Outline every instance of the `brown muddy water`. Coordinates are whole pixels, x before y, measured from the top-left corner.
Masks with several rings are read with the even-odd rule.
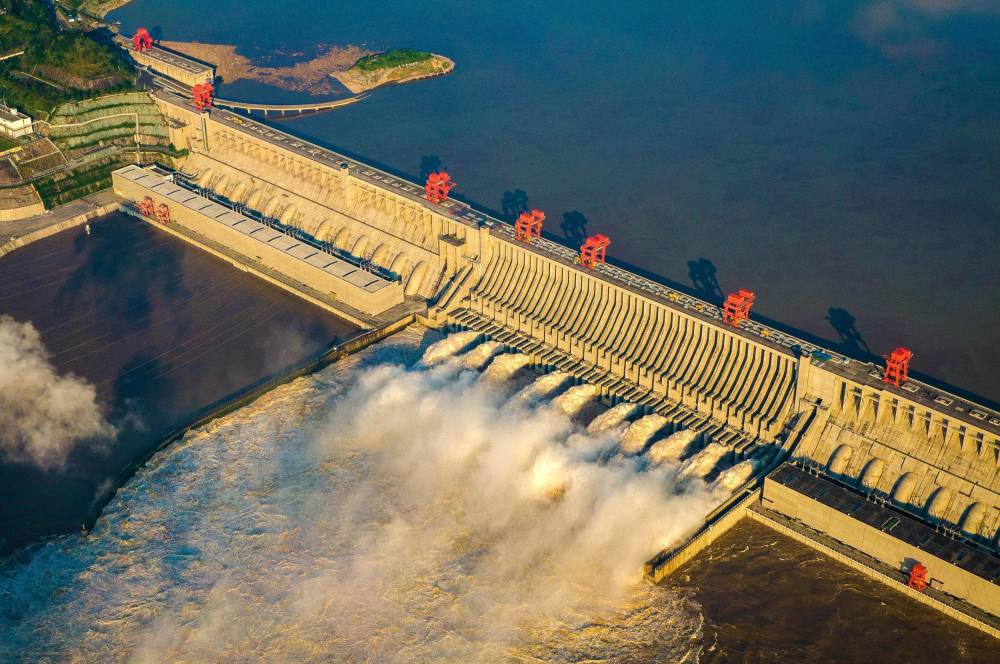
[[[994,663],[1000,660],[1000,642],[972,628],[952,620],[828,558],[806,546],[746,518],[678,572],[664,586],[666,592],[680,592],[699,605],[705,620],[700,661],[709,663],[734,662],[907,662],[912,663],[971,662]]]

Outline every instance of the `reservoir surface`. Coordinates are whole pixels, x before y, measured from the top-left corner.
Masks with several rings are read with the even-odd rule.
[[[119,473],[172,430],[222,398],[312,354],[355,331],[355,327],[130,216],[116,214],[91,223],[91,234],[79,227],[26,246],[0,259],[0,314],[34,326],[57,372],[76,374],[96,388],[98,406],[119,433],[98,451],[79,445],[62,469],[43,469],[27,463],[0,463],[0,483],[4,488],[4,506],[0,513],[0,550],[6,551],[35,537],[77,530],[107,494]]]
[[[362,102],[325,114],[284,122],[283,127],[417,178],[429,167],[444,165],[459,184],[457,193],[501,213],[527,205],[547,211],[546,230],[573,244],[583,232],[609,234],[613,258],[711,295],[746,287],[758,293],[754,311],[858,354],[880,356],[900,344],[914,349],[914,370],[995,400],[1000,400],[1000,335],[995,305],[1000,299],[1000,266],[995,235],[1000,211],[1000,17],[994,2],[913,0],[634,2],[397,2],[220,0],[216,2],[136,0],[111,15],[127,34],[142,24],[167,38],[235,45],[250,57],[270,56],[273,64],[308,57],[322,44],[423,48],[455,59],[453,75],[380,90]],[[224,97],[290,100],[297,95],[238,81],[221,86]]]

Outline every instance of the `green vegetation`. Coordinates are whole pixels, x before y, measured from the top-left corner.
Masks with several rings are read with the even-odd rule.
[[[162,147],[169,146],[169,132],[161,115],[147,93],[136,92],[107,95],[78,102],[71,102],[61,105],[53,113],[46,133],[65,155],[71,159],[80,152],[95,146],[113,145],[128,148],[135,148],[137,128],[141,146]]]
[[[129,160],[121,156],[117,156],[110,159],[90,164],[76,171],[69,171],[60,173],[35,182],[35,187],[44,204],[47,209],[94,193],[111,186],[111,172],[127,164]]]
[[[14,140],[8,138],[4,136],[0,136],[0,152],[10,149],[17,146],[18,142]]]
[[[77,32],[59,32],[51,10],[43,0],[0,0],[0,50],[0,54],[9,54],[24,50],[25,54],[0,61],[0,94],[12,104],[35,116],[48,117],[48,112],[60,103],[93,95],[97,91],[124,90],[132,87],[133,69],[125,57],[114,45],[101,43],[90,36]]]
[[[428,52],[410,49],[393,49],[382,53],[366,56],[359,59],[353,67],[364,73],[369,73],[384,69],[392,68],[426,61],[432,59],[432,54]]]

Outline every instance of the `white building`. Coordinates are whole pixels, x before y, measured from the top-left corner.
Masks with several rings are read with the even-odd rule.
[[[33,132],[31,116],[21,113],[15,108],[9,107],[5,104],[0,104],[0,130],[6,137],[14,139],[29,135]]]

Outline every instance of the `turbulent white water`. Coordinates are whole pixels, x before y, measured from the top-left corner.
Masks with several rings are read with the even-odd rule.
[[[539,377],[514,395],[513,399],[524,404],[528,404],[537,400],[551,395],[564,386],[570,381],[572,377],[569,373],[562,371],[553,371]]]
[[[721,459],[730,451],[719,443],[711,443],[688,460],[681,471],[681,476],[701,479],[708,476],[719,467]]]
[[[690,449],[698,434],[692,430],[686,429],[677,432],[668,437],[653,444],[647,452],[647,456],[654,465],[679,460],[690,453]]]
[[[595,463],[590,451],[616,441],[588,435],[555,407],[514,405],[497,386],[448,361],[426,368],[416,357],[423,332],[412,329],[318,374],[278,388],[251,405],[217,421],[156,456],[113,500],[92,534],[51,541],[26,560],[0,567],[0,661],[276,661],[468,662],[489,661],[677,661],[688,655],[701,627],[698,611],[681,597],[638,581],[644,559],[688,533],[727,492],[696,479],[677,484],[674,469],[647,467],[621,455]]]
[[[486,381],[501,381],[511,377],[518,371],[530,363],[530,357],[521,353],[505,353],[494,357],[481,376]]]
[[[760,464],[753,460],[747,459],[721,472],[716,482],[718,486],[733,492],[747,482],[759,468]]]
[[[621,450],[628,454],[637,454],[643,451],[652,439],[668,422],[663,416],[656,414],[651,414],[643,417],[630,424],[621,436],[620,443]]]
[[[483,369],[495,356],[503,350],[503,345],[495,341],[488,341],[479,344],[462,356],[462,364],[465,368],[478,371]]]
[[[631,403],[624,402],[616,405],[595,418],[587,425],[587,432],[592,435],[605,432],[620,426],[637,413],[640,409],[639,405]]]
[[[597,396],[598,390],[596,386],[585,383],[571,387],[553,400],[553,404],[568,416],[572,416],[578,413]]]
[[[432,344],[427,348],[422,358],[422,363],[426,366],[431,366],[451,357],[467,348],[477,340],[482,334],[475,331],[463,331],[451,334]]]

